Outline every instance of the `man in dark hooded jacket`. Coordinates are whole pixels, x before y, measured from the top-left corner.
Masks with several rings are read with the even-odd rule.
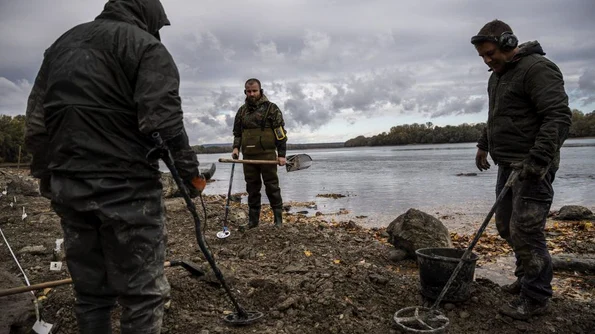
[[[503,199],[496,211],[496,223],[499,233],[513,248],[516,258],[515,283],[503,287],[504,291],[520,296],[499,311],[513,318],[523,320],[546,312],[552,292],[551,282],[553,275],[551,258],[547,248],[544,231],[545,223],[554,195],[552,184],[559,166],[560,148],[567,137],[571,121],[571,113],[561,71],[553,62],[544,57],[545,53],[538,42],[528,42],[520,45],[510,26],[498,19],[486,24],[471,41],[480,56],[492,72],[488,84],[489,106],[488,122],[477,144],[476,165],[481,171],[490,168],[487,158],[487,152],[498,166],[496,195],[500,194],[513,170],[518,170],[519,178],[510,191]]]
[[[73,280],[76,299],[75,310],[80,333],[111,333],[110,313],[117,300],[122,307],[121,333],[159,333],[162,323],[164,299],[169,297],[169,286],[164,273],[166,233],[159,166],[155,158],[148,159],[147,154],[154,146],[150,134],[158,132],[171,150],[175,163],[192,197],[199,194],[190,181],[199,175],[197,158],[190,147],[183,123],[183,115],[179,93],[179,73],[171,56],[159,39],[159,29],[170,24],[159,0],[110,0],[95,21],[79,25],[66,32],[48,48],[29,98],[26,114],[26,143],[33,156],[30,173],[40,179],[40,189],[43,195],[51,199],[53,208],[61,218],[68,267]]]

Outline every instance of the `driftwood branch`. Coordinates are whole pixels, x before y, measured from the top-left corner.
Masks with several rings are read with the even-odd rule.
[[[595,258],[588,258],[576,255],[570,254],[561,254],[552,256],[552,263],[554,270],[568,271],[572,271],[587,272],[595,273]]]

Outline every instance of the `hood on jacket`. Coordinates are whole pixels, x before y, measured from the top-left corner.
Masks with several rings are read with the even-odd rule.
[[[538,41],[530,41],[519,45],[517,53],[514,56],[511,61],[513,62],[518,60],[523,57],[535,54],[545,55],[545,53],[543,49]]]
[[[162,4],[159,0],[110,0],[105,4],[103,12],[95,19],[104,19],[120,21],[135,25],[159,39],[159,30],[164,26],[170,24]]]

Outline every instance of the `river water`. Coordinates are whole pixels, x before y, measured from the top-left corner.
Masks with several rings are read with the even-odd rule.
[[[444,222],[452,226],[465,226],[470,218],[473,223],[483,220],[495,199],[496,166],[485,172],[480,172],[476,169],[474,161],[476,150],[475,143],[439,144],[325,149],[289,151],[288,155],[304,152],[312,157],[313,165],[308,169],[287,173],[284,167],[278,169],[284,202],[315,202],[316,208],[293,207],[292,211],[307,210],[313,215],[317,210],[327,215],[345,209],[351,213],[347,217],[366,216],[363,224],[367,226],[385,226],[409,208],[416,208],[437,216],[451,215],[455,217],[453,222]],[[582,205],[593,209],[595,205],[595,138],[567,140],[561,151],[561,165],[554,182],[555,196],[552,209],[571,204]],[[229,184],[231,164],[217,162],[220,157],[229,158],[231,154],[202,154],[197,156],[202,166],[212,163],[217,163],[216,181],[208,184],[205,194],[226,194]],[[241,165],[236,165],[231,193],[245,192],[245,183]],[[323,198],[316,195],[330,193],[347,195],[337,199]],[[461,173],[477,173],[477,176],[456,176]],[[263,204],[268,202],[263,188]],[[461,217],[458,224],[456,217]]]

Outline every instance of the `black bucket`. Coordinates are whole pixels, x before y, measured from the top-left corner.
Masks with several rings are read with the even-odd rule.
[[[417,259],[419,270],[421,286],[421,292],[424,297],[434,300],[437,299],[459,262],[465,250],[449,248],[425,248],[416,250]],[[473,280],[476,262],[479,257],[473,252],[464,263],[457,276],[444,296],[442,301],[459,302],[467,300],[470,296],[470,286]]]

